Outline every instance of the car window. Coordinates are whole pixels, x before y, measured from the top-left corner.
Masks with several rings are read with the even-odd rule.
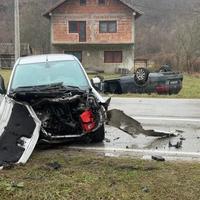
[[[62,82],[64,84],[62,85],[71,86],[75,86],[79,87],[83,89],[88,88],[88,82],[86,78],[82,69],[77,61],[55,61],[57,62],[39,63],[30,64],[18,65],[16,68],[13,78],[11,86],[11,89],[15,89],[19,87],[32,86],[45,85]]]

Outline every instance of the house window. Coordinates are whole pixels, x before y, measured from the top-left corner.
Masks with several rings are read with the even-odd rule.
[[[102,33],[116,33],[117,31],[117,22],[115,21],[100,21],[99,26],[99,32]]]
[[[86,21],[69,21],[69,33],[78,33],[79,35],[79,42],[85,42],[86,40]]]
[[[105,5],[105,0],[98,0],[99,5]]]
[[[122,51],[105,51],[104,54],[104,63],[122,63],[122,59],[123,61],[122,56],[123,58],[122,54]]]
[[[76,21],[69,21],[69,33],[77,33],[78,31],[78,24],[80,24]]]
[[[80,0],[80,5],[82,6],[86,5],[86,0]]]
[[[69,54],[75,56],[77,58],[78,58],[79,61],[82,62],[82,51],[64,51],[65,54]]]

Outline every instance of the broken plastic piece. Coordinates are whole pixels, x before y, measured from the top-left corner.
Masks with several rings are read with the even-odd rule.
[[[166,159],[161,156],[152,156],[152,159],[157,161],[164,162],[165,160]]]

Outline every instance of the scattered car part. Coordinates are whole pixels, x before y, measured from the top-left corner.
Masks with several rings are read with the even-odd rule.
[[[0,111],[0,167],[6,166],[10,164],[17,163],[26,163],[28,159],[32,153],[38,140],[41,123],[30,106],[27,104],[22,104],[15,101],[7,97],[6,96],[1,104]]]
[[[166,159],[161,156],[152,156],[152,160],[163,162],[166,161],[164,160]]]
[[[117,109],[112,109],[114,110],[109,110],[107,113],[107,122],[108,124],[117,128],[125,132],[133,137],[137,137],[135,136],[141,134],[148,136],[153,137],[175,137],[176,135],[172,133],[166,132],[157,131],[153,130],[145,130],[139,122],[127,115],[122,111]]]
[[[61,164],[59,164],[56,160],[55,162],[49,163],[46,164],[46,165],[49,169],[58,170],[62,167]]]
[[[150,191],[150,189],[149,188],[145,186],[145,187],[142,188],[142,191],[145,193],[149,193]]]
[[[173,143],[169,142],[169,147],[173,147],[177,149],[181,148],[183,143],[181,139],[180,138],[180,142],[179,140],[176,144],[171,144]]]

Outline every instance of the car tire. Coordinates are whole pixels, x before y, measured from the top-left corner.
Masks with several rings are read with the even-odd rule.
[[[102,142],[105,138],[105,129],[103,124],[102,126],[90,135],[91,142],[93,143],[97,143]]]
[[[149,76],[149,71],[145,68],[138,68],[135,73],[134,79],[135,79],[136,84],[140,85],[144,85],[147,81]]]

